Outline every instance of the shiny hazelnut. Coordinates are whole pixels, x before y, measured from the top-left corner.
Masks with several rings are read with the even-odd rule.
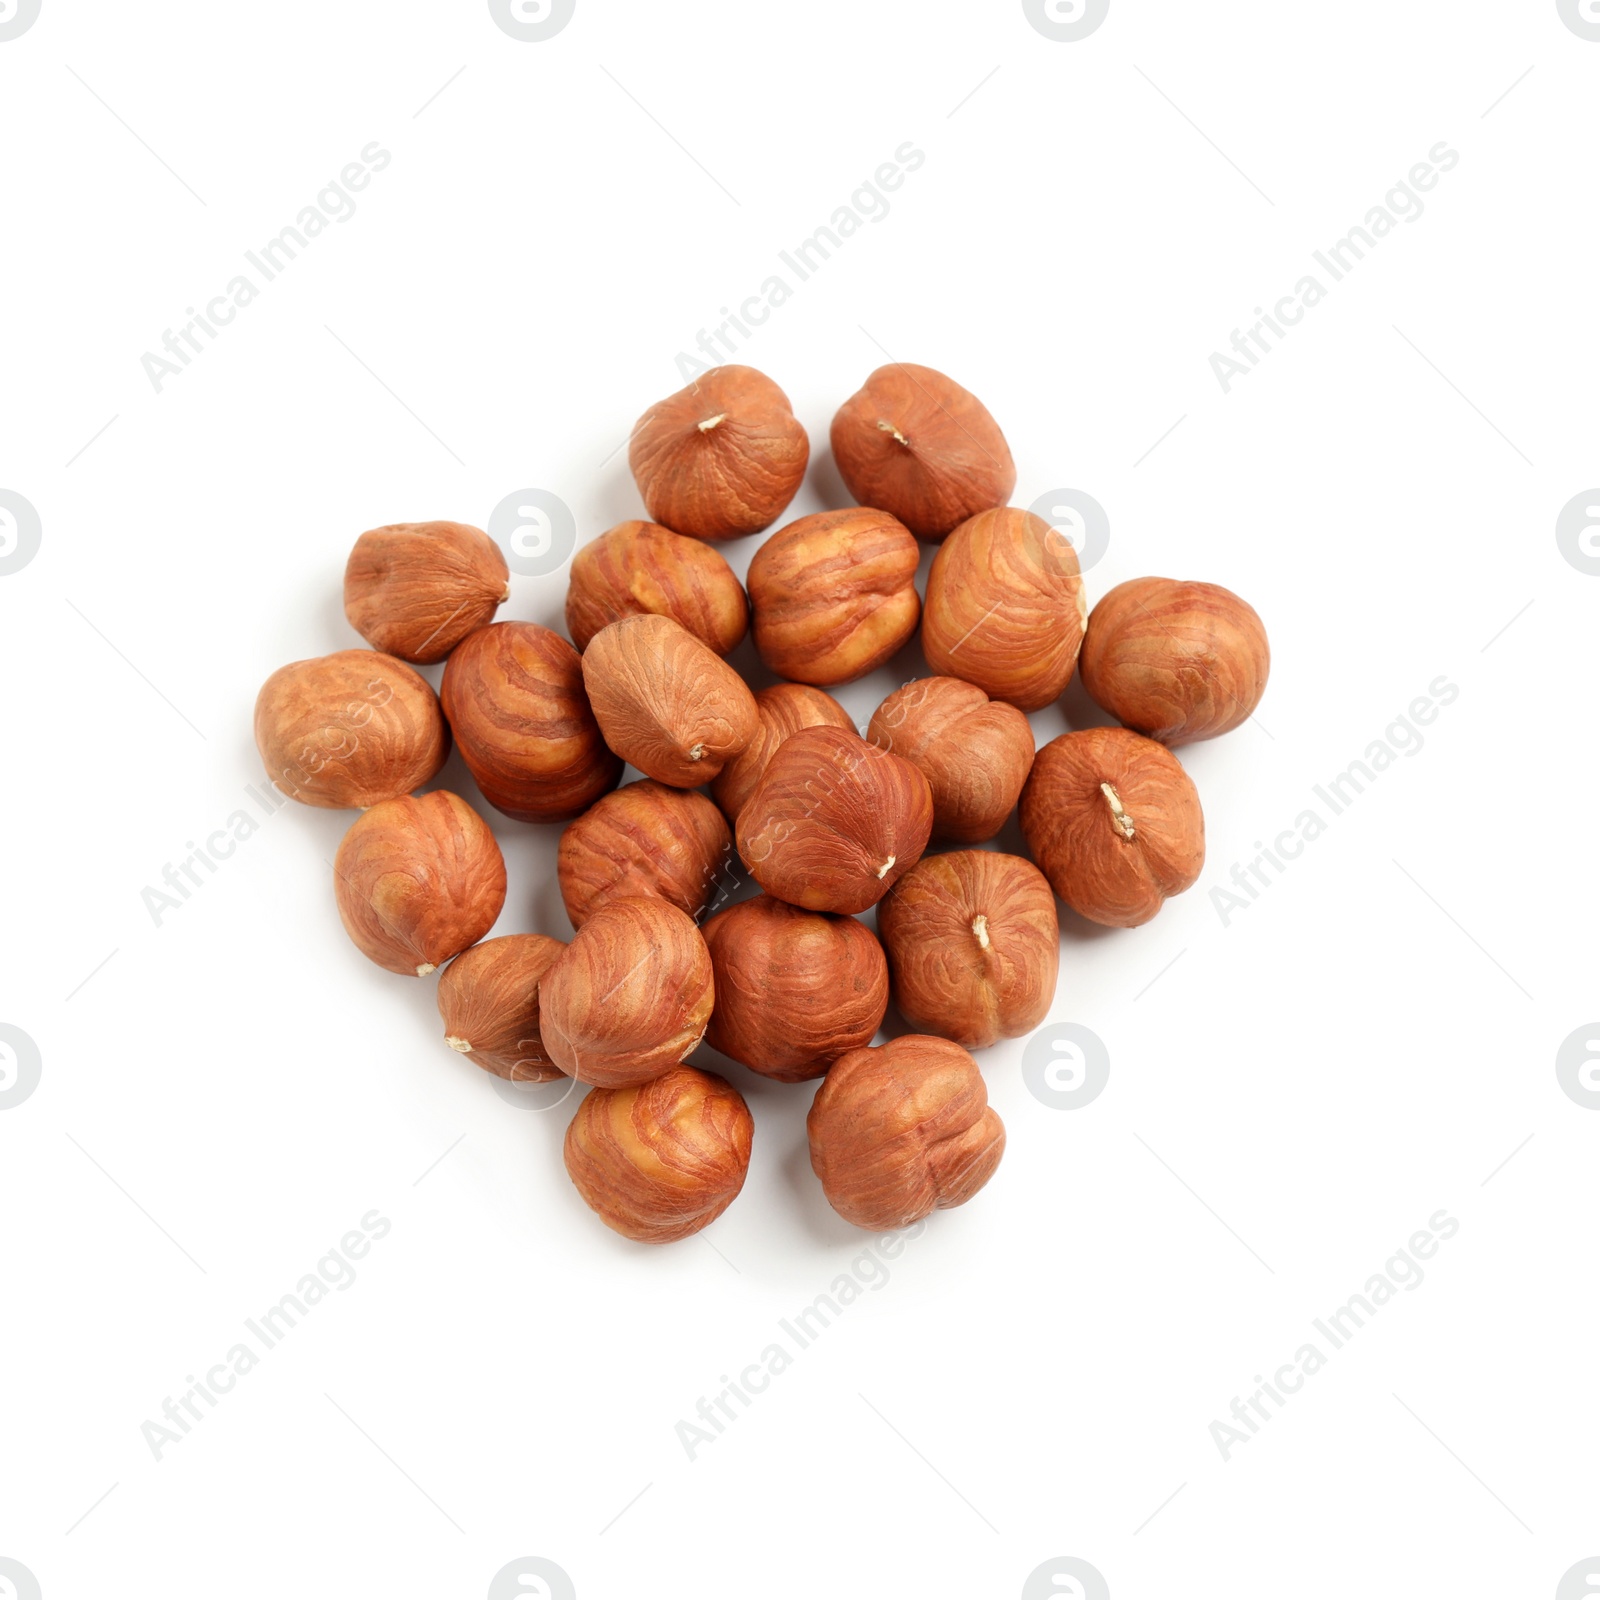
[[[785,683],[769,687],[755,696],[758,719],[757,729],[749,744],[725,766],[711,784],[712,795],[730,822],[735,822],[739,812],[777,748],[791,734],[807,726],[829,725],[855,732],[855,726],[846,710],[831,696],[820,689],[801,684]]]
[[[620,896],[658,896],[697,920],[715,894],[717,882],[732,860],[732,838],[728,824],[715,804],[699,793],[672,788],[648,779],[628,784],[606,796],[564,829],[557,853],[558,880],[564,904],[575,929],[606,900]]]
[[[702,1040],[714,1002],[711,960],[698,928],[684,912],[663,899],[623,897],[608,900],[591,914],[540,982],[540,1029],[549,1056],[561,1070],[583,1082],[610,1088],[649,1080],[683,1060]]]
[[[927,367],[898,363],[878,368],[836,414],[831,427],[831,448],[843,479],[856,501],[892,513],[920,539],[937,543],[974,513],[1005,504],[1016,483],[1016,471],[1006,440],[989,412],[971,393],[940,372]]]
[[[386,654],[358,649],[292,663],[273,672],[260,690],[254,710],[254,732],[259,751],[273,786],[302,803],[325,808],[362,808],[414,791],[437,774],[449,753],[449,732],[432,687],[414,670]]]
[[[888,971],[882,947],[869,929],[856,919],[803,910],[765,895],[736,904],[712,917],[703,928],[714,971],[715,1003],[706,1038],[710,1046],[766,1077],[792,1083],[821,1076],[842,1053],[869,1044],[883,1020],[888,1001]]]
[[[437,521],[380,527],[360,535],[348,559],[344,582],[344,604],[348,622],[374,647],[417,664],[442,662],[466,635],[491,621],[498,606],[510,597],[507,563],[497,545],[480,529],[456,522]]]
[[[747,576],[755,645],[766,666],[786,679],[814,685],[834,685],[854,680],[887,662],[915,634],[922,606],[914,584],[920,549],[910,532],[890,514],[860,507],[802,517],[771,536],[752,558]]]
[[[1253,608],[1226,588],[1208,583],[1145,578],[1125,582],[1108,591],[1091,612],[1080,659],[1083,686],[1092,699],[1126,726],[1169,745],[1215,737],[1240,725],[1255,711],[1265,689],[1271,656],[1263,623]]]
[[[1167,898],[1187,890],[1197,879],[1204,863],[1204,822],[1196,788],[1176,758],[1165,746],[1126,729],[1100,727],[1062,735],[1040,749],[1020,802],[1020,821],[1029,850],[1061,899],[1086,919],[1110,926],[1134,927],[1153,919]]]
[[[809,457],[809,440],[781,388],[758,370],[727,364],[704,373],[684,389],[653,406],[636,424],[630,440],[629,464],[651,518],[681,534],[715,540],[739,537],[770,527],[793,498],[803,480]]]
[[[582,658],[583,681],[608,747],[647,776],[679,788],[693,788],[714,778],[752,739],[758,722],[754,698],[741,676],[678,623],[663,616],[647,615],[623,618],[595,634]]]
[[[716,654],[725,657],[741,642],[747,630],[748,610],[744,589],[722,555],[702,541],[680,535],[653,522],[626,521],[581,548],[572,561],[566,605],[567,630],[581,652],[601,628],[628,615],[657,614],[677,621]]]
[[[868,740],[912,762],[928,780],[934,801],[933,836],[972,844],[995,837],[1015,805],[1034,759],[1035,743],[1031,726],[1023,713],[1003,701],[992,701],[982,689],[949,676],[915,680],[889,695],[873,715],[867,731]]]
[[[1087,619],[1086,599],[1076,553],[1064,534],[1028,511],[1007,507],[980,513],[956,529],[936,554],[928,579],[923,631],[924,653],[933,672],[963,679],[1024,711],[1041,710],[1065,690],[1077,659]]]
[[[509,1081],[544,1082],[565,1076],[550,1059],[540,1036],[538,993],[539,980],[566,947],[559,940],[528,933],[488,939],[457,956],[440,974],[436,998],[448,1046],[490,1073]]]
[[[565,1138],[564,1155],[568,1173],[583,1199],[609,1228],[639,1243],[664,1243],[691,1236],[719,1217],[741,1190],[748,1170],[754,1123],[743,1097],[720,1077],[681,1065],[642,1085],[592,1090],[580,1104]]]
[[[1054,896],[1043,874],[1024,858],[992,852],[967,850],[926,858],[905,875],[879,906],[878,927],[889,954],[896,1007],[912,1026],[975,1050],[1029,1032],[1045,1019],[1055,994],[1059,959],[1059,928]]]
[[[854,914],[873,906],[918,859],[927,845],[932,825],[932,799],[927,781],[914,766],[844,730],[816,725],[793,734],[779,747],[737,818],[736,835],[739,854],[764,889],[784,901],[812,910]]]
[[[487,801],[506,814],[527,822],[561,821],[577,815],[619,782],[623,763],[606,747],[585,693],[580,657],[569,643],[551,630],[526,622],[501,622],[476,630],[454,650],[445,668],[441,690],[443,707],[465,762]]]
[[[487,824],[462,798],[443,790],[381,801],[365,812],[344,835],[335,857],[335,893],[341,919],[354,944],[375,963],[397,974],[424,976],[482,939],[499,916],[506,894],[506,872],[500,849]]]
[[[949,1040],[914,1034],[897,1038],[881,1047],[852,1050],[834,1063],[816,1095],[807,1118],[811,1162],[831,1206],[849,1222],[878,1233],[905,1227],[939,1209],[962,1205],[992,1178],[1004,1151],[1005,1135],[1000,1117],[987,1103],[986,1088],[976,1062],[966,1050]]]

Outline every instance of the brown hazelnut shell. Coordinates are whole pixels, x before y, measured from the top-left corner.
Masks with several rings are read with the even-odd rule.
[[[363,808],[416,790],[437,775],[449,752],[450,736],[434,690],[416,671],[387,654],[357,649],[291,663],[275,671],[261,687],[254,709],[254,735],[272,785],[290,797],[311,806],[334,809]]]
[[[805,909],[854,915],[877,903],[926,848],[932,825],[932,801],[927,781],[914,766],[844,730],[817,725],[792,734],[778,749],[737,818],[736,835],[739,854],[766,892]]]
[[[905,1227],[939,1209],[963,1205],[992,1178],[1004,1151],[1005,1133],[1000,1117],[987,1103],[986,1087],[976,1062],[966,1050],[949,1040],[910,1033],[879,1047],[851,1051],[835,1062],[816,1094],[807,1119],[811,1163],[831,1206],[850,1223],[878,1233]]]
[[[922,608],[914,582],[921,555],[915,538],[896,518],[879,510],[856,508],[801,517],[769,537],[752,558],[747,577],[755,645],[766,666],[786,679],[813,685],[833,685],[852,681],[884,664],[915,635]]]
[[[546,1082],[565,1076],[548,1057],[539,1030],[538,988],[540,979],[565,948],[563,942],[537,934],[518,934],[485,940],[458,955],[440,974],[436,996],[447,1045],[486,1071],[504,1079],[521,1082]]]
[[[1133,927],[1151,920],[1167,899],[1193,886],[1204,865],[1204,821],[1197,791],[1178,760],[1165,746],[1126,729],[1101,727],[1062,735],[1040,749],[1020,803],[1020,820],[1027,846],[1059,897],[1088,920],[1110,926]]]
[[[963,679],[1024,711],[1040,710],[1062,693],[1072,676],[1087,621],[1086,599],[1077,556],[1069,541],[1042,519],[1025,510],[1007,507],[980,513],[956,529],[937,552],[929,574],[922,635],[925,657],[935,673]]]
[[[509,571],[500,549],[481,529],[449,520],[383,526],[361,534],[351,552],[344,577],[344,607],[351,626],[376,648],[417,664],[442,662],[467,634],[492,621],[498,606],[509,598]]]
[[[752,739],[758,723],[754,697],[740,675],[679,624],[664,616],[640,615],[613,622],[594,636],[582,658],[583,679],[594,713],[609,748],[647,776],[678,788],[693,788],[714,778]]]
[[[409,976],[423,976],[481,940],[497,920],[506,896],[506,872],[500,849],[487,824],[464,800],[441,789],[418,797],[405,796],[377,803],[356,820],[344,836],[335,855],[335,895],[341,919],[354,944],[370,959],[387,970]]]
[[[505,814],[526,822],[562,821],[577,815],[619,782],[623,764],[606,746],[585,692],[580,658],[570,643],[551,630],[529,622],[492,623],[468,636],[451,655],[442,678],[441,699],[463,758],[487,801]]]
[[[742,1096],[722,1078],[681,1065],[640,1086],[593,1089],[580,1104],[565,1136],[564,1155],[567,1171],[583,1199],[609,1228],[639,1243],[665,1243],[690,1236],[717,1219],[741,1190],[749,1167],[754,1121]]]
[[[971,515],[1006,503],[1016,483],[1016,470],[1007,442],[988,410],[966,389],[934,368],[898,363],[878,368],[834,416],[830,436],[833,453],[843,479],[856,501],[892,513],[921,540],[937,543]]]
[[[756,533],[774,523],[801,486],[809,458],[809,441],[781,387],[757,370],[742,365],[723,365],[700,375],[689,386],[651,407],[638,421],[630,438],[629,464],[651,519],[681,534],[712,541]]]
[[[702,1040],[714,1002],[711,960],[698,928],[684,912],[662,899],[621,896],[606,901],[591,914],[540,982],[540,1030],[549,1056],[562,1071],[586,1083],[610,1087],[647,1081],[682,1061]]]
[[[889,998],[889,975],[883,949],[871,931],[854,918],[807,911],[764,895],[731,906],[711,917],[702,930],[712,959],[716,996],[706,1042],[761,1075],[788,1083],[820,1077],[842,1053],[869,1044],[883,1021]]]
[[[744,750],[731,759],[711,784],[712,796],[730,822],[735,822],[739,812],[774,753],[789,735],[807,726],[828,725],[855,732],[855,725],[839,702],[819,688],[795,683],[782,683],[763,690],[755,696],[758,719],[756,732]]]
[[[1215,737],[1236,728],[1252,714],[1264,693],[1270,667],[1270,650],[1262,620],[1249,604],[1221,585],[1143,577],[1119,584],[1102,597],[1090,615],[1080,658],[1083,686],[1092,699],[1126,726],[1169,745]]]
[[[1032,1031],[1045,1019],[1055,995],[1059,965],[1059,927],[1054,895],[1042,872],[1021,857],[970,849],[925,858],[900,880],[878,908],[878,929],[889,954],[896,1007],[915,1029],[949,1038],[971,1050]]]
[[[666,616],[679,623],[716,654],[725,657],[745,638],[749,612],[743,587],[721,554],[704,542],[681,535],[652,522],[635,520],[620,524],[578,550],[571,567],[565,613],[568,632],[581,653],[601,628],[628,615],[652,614]]]

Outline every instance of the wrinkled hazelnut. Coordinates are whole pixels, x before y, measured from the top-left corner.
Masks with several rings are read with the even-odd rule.
[[[451,521],[387,525],[361,534],[348,559],[344,582],[344,605],[348,621],[372,646],[417,664],[442,662],[466,635],[491,621],[499,605],[509,598],[508,564],[496,544],[480,529]]]
[[[735,822],[739,812],[777,748],[791,734],[807,726],[829,725],[855,732],[854,724],[842,706],[823,690],[802,684],[784,683],[769,687],[755,696],[758,718],[757,730],[747,747],[732,759],[711,783],[712,795],[730,822]]]
[[[895,1004],[911,1026],[976,1050],[1031,1031],[1046,1018],[1055,993],[1059,959],[1059,925],[1051,887],[1036,866],[1017,856],[967,850],[926,858],[903,877],[878,908],[878,926],[890,958]]]
[[[630,1239],[645,1243],[664,1243],[691,1236],[719,1217],[741,1190],[748,1171],[754,1123],[743,1097],[720,1077],[681,1065],[640,1086],[592,1090],[580,1104],[565,1137],[564,1156],[568,1172],[583,1199],[608,1227]]]
[[[441,973],[436,996],[447,1045],[487,1071],[504,1079],[522,1082],[545,1082],[565,1076],[548,1057],[539,1032],[538,982],[566,947],[560,941],[537,934],[501,936],[475,945],[455,958]]]
[[[563,831],[557,854],[558,883],[570,919],[576,929],[604,901],[620,896],[656,896],[697,919],[711,900],[719,878],[733,856],[729,825],[715,805],[704,796],[646,779],[628,784],[603,798]]]
[[[872,716],[867,735],[870,741],[910,761],[927,777],[934,802],[934,837],[972,843],[994,838],[1007,820],[1031,768],[1035,747],[1031,725],[1021,711],[1002,701],[992,701],[982,689],[954,678],[937,677],[915,680],[888,696]]]
[[[1204,822],[1196,789],[1175,756],[1163,745],[1125,729],[1102,727],[1061,735],[1040,749],[1020,803],[1020,821],[1028,847],[1058,896],[1082,916],[1107,926],[1134,927],[1151,920],[1168,897],[1186,891],[1197,880],[1204,863]]]
[[[923,634],[925,658],[936,673],[960,678],[1025,711],[1040,710],[1063,692],[1073,673],[1088,616],[1076,551],[1060,532],[1030,512],[1008,507],[981,513],[958,527],[936,554],[928,579]]]
[[[932,799],[927,781],[914,766],[844,730],[818,725],[792,734],[775,753],[735,822],[739,854],[764,889],[784,901],[812,910],[854,914],[873,906],[918,859],[927,845],[932,825]]]
[[[728,760],[747,747],[758,723],[754,697],[740,675],[679,624],[666,617],[651,615],[623,618],[595,634],[582,658],[583,679],[597,721],[610,749],[650,778],[680,788],[693,788],[716,777]]]
[[[540,982],[540,1030],[549,1056],[561,1070],[583,1082],[611,1087],[647,1081],[683,1060],[702,1040],[714,1002],[711,960],[698,928],[683,911],[663,899],[619,896],[594,910]]]
[[[1253,713],[1265,690],[1271,656],[1263,623],[1253,608],[1226,588],[1208,583],[1145,578],[1124,582],[1108,592],[1091,612],[1080,659],[1083,686],[1093,700],[1127,726],[1169,745],[1215,737],[1238,726]]]
[[[292,663],[275,671],[260,689],[254,712],[254,737],[271,781],[283,793],[306,804],[326,808],[363,808],[413,791],[437,775],[449,752],[449,732],[433,689],[417,672],[387,654],[357,649]]]
[[[791,1083],[821,1076],[842,1053],[869,1044],[885,1016],[888,1000],[888,971],[882,947],[869,929],[856,919],[803,910],[765,895],[733,905],[709,919],[703,932],[714,966],[715,1002],[706,1043],[764,1076]]]
[[[687,387],[650,408],[636,424],[630,441],[629,464],[651,518],[679,533],[703,539],[729,539],[757,532],[771,525],[793,498],[803,479],[809,457],[809,441],[781,387],[749,366],[723,365],[703,374]]]
[[[842,406],[832,422],[831,445],[842,477],[856,501],[891,513],[924,541],[939,542],[969,516],[1006,503],[1016,483],[1016,470],[1006,440],[989,412],[971,393],[940,372],[927,367],[898,363],[874,370],[863,388]]]
[[[335,893],[341,920],[355,945],[375,963],[398,974],[424,976],[482,939],[499,916],[506,894],[506,872],[501,852],[487,824],[463,799],[442,789],[415,798],[408,796],[378,802],[357,819],[342,839],[335,857]]]
[[[602,627],[629,615],[652,614],[666,616],[682,625],[717,655],[726,657],[746,635],[748,608],[743,587],[721,554],[702,541],[681,535],[654,523],[636,520],[622,523],[580,549],[572,561],[566,605],[567,628],[580,653]]]
[[[963,1205],[991,1179],[1004,1152],[1005,1134],[1000,1117],[987,1103],[986,1089],[976,1062],[966,1050],[949,1040],[914,1034],[896,1038],[883,1046],[850,1051],[833,1064],[815,1096],[807,1121],[812,1166],[832,1207],[849,1222],[878,1233],[905,1227],[939,1209]]]
[[[915,634],[922,606],[914,584],[920,557],[916,539],[893,517],[881,511],[859,508],[802,517],[771,536],[752,558],[747,576],[755,645],[766,666],[787,679],[815,685],[835,685],[856,679],[888,661]]]
[[[585,694],[580,657],[568,642],[549,629],[524,621],[491,624],[468,636],[451,655],[443,673],[441,699],[463,758],[487,801],[506,814],[526,822],[562,821],[577,815],[619,782],[623,763],[606,747]]]

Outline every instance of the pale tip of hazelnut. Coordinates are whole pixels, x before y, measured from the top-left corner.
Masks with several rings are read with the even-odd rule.
[[[876,425],[881,431],[891,434],[896,441],[903,446],[909,448],[909,441],[905,438],[894,424],[880,419]]]
[[[467,1039],[454,1036],[446,1036],[445,1042],[449,1048],[463,1054],[469,1054],[473,1048]]]
[[[876,875],[881,881],[887,874],[894,866],[896,862],[896,856],[890,855],[877,871]]]
[[[511,594],[511,588],[508,581],[500,597],[500,603],[504,603],[510,600]]]
[[[422,977],[426,976],[432,973],[436,970],[436,964],[426,962],[418,965],[416,972],[417,976]]]
[[[1110,808],[1113,828],[1124,840],[1132,840],[1135,835],[1135,827],[1133,821],[1124,810],[1119,796],[1110,784],[1102,782],[1100,788]]]
[[[726,419],[726,413],[722,413],[702,421],[698,425],[699,432],[707,433],[713,430]]]
[[[981,949],[988,950],[991,946],[988,929],[987,915],[979,914],[973,920],[971,927]]]
[[[704,757],[705,749],[704,744],[698,743],[688,751],[688,759],[692,762],[698,762]]]

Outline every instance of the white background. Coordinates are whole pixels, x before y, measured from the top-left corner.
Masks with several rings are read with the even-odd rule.
[[[1598,1115],[1560,1090],[1556,1049],[1594,1017],[1595,578],[1561,557],[1557,513],[1599,479],[1594,187],[1600,47],[1564,25],[1555,3],[1216,7],[1117,0],[1092,38],[1052,43],[1017,5],[584,1],[558,38],[517,43],[480,4],[44,4],[36,25],[0,48],[1,484],[38,508],[41,552],[0,584],[7,909],[0,1018],[38,1043],[40,1087],[0,1119],[0,1556],[25,1564],[46,1596],[481,1595],[514,1557],[558,1562],[580,1597],[1014,1596],[1051,1557],[1092,1562],[1115,1596],[1554,1595],[1563,1572],[1598,1551],[1594,1358]],[[1011,1143],[996,1180],[965,1209],[945,1214],[694,1462],[673,1430],[856,1259],[864,1241],[825,1207],[803,1152],[809,1094],[728,1067],[758,1122],[746,1192],[704,1237],[653,1252],[610,1235],[571,1190],[559,1157],[566,1114],[515,1109],[440,1042],[432,989],[370,966],[338,927],[327,864],[349,815],[285,806],[158,928],[140,892],[248,801],[255,689],[282,662],[360,643],[341,616],[341,567],[359,531],[391,520],[487,517],[522,486],[559,494],[586,539],[641,508],[618,447],[643,406],[680,385],[676,360],[909,140],[927,161],[740,352],[783,384],[813,436],[814,468],[793,515],[844,502],[825,444],[833,408],[891,356],[948,370],[992,407],[1019,461],[1018,504],[1071,485],[1107,508],[1112,539],[1089,593],[1149,572],[1229,584],[1263,613],[1275,656],[1258,724],[1182,753],[1207,808],[1209,861],[1200,885],[1138,931],[1097,931],[1067,915],[1055,1019],[1093,1028],[1111,1052],[1110,1086],[1085,1110],[1050,1110],[1026,1089],[1016,1040],[982,1058]],[[393,1224],[359,1269],[158,1463],[140,1430],[373,1208]],[[1225,1462],[1207,1431],[1443,1207],[1460,1232],[1260,1434]],[[139,362],[375,139],[394,159],[334,224],[159,395]],[[1460,164],[1228,395],[1207,361],[1444,140]],[[1443,675],[1459,698],[1279,879],[1225,926],[1210,896]],[[499,932],[569,933],[552,876],[556,833],[495,817],[513,880]],[[566,571],[516,582],[504,615],[560,625]],[[858,718],[921,663],[915,650],[841,696]],[[1076,690],[1033,720],[1041,740],[1098,717]],[[441,781],[475,794],[456,757]]]

